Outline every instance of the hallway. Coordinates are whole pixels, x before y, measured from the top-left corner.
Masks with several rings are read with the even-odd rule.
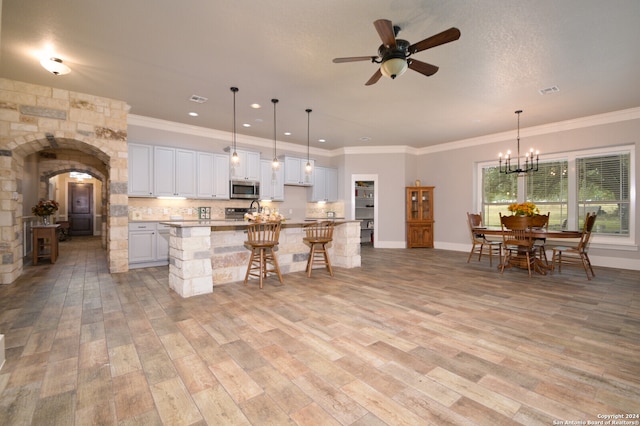
[[[230,284],[215,288],[213,293],[184,300],[168,289],[167,267],[140,269],[111,276],[98,237],[76,237],[60,244],[60,256],[56,265],[25,266],[25,274],[13,284],[0,286],[0,332],[5,334],[7,362],[0,372],[0,425],[164,424],[168,425],[291,424],[319,425],[504,424],[550,425],[555,420],[597,420],[597,414],[638,413],[640,397],[640,272],[598,268],[594,281],[587,281],[582,269],[568,268],[562,275],[526,277],[526,271],[512,270],[501,275],[485,261],[466,264],[467,253],[437,250],[363,249],[362,269],[335,269],[335,279],[320,269],[309,280],[303,272],[286,275],[284,286],[269,276],[262,291],[255,282]]]

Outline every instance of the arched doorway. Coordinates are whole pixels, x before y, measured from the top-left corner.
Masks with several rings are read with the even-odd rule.
[[[6,200],[0,207],[0,284],[9,284],[21,275],[23,267],[22,256],[24,242],[23,225],[25,205],[29,210],[38,197],[47,195],[46,173],[40,173],[39,164],[48,162],[46,158],[34,162],[34,155],[62,152],[79,152],[87,160],[78,162],[75,158],[54,158],[59,162],[68,162],[67,169],[96,168],[96,164],[104,165],[98,171],[104,175],[105,201],[104,240],[111,273],[128,271],[128,252],[127,229],[128,225],[127,166],[127,115],[129,107],[125,102],[5,79],[0,79],[3,89],[0,93],[0,128],[8,130],[0,139],[0,198]],[[27,192],[34,184],[38,188],[35,194]]]

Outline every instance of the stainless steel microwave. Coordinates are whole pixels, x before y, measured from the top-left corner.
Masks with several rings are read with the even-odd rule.
[[[235,199],[256,199],[256,200],[260,198],[260,182],[256,181],[238,180],[230,180],[230,198]]]

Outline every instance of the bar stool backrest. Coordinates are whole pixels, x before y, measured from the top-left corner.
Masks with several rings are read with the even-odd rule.
[[[250,223],[247,228],[247,242],[251,244],[262,243],[279,243],[279,235],[281,227],[281,222],[260,222],[258,223]]]
[[[332,239],[334,227],[334,223],[330,221],[324,221],[320,222],[309,224],[304,227],[306,234],[306,239],[316,240],[320,240],[331,241]]]

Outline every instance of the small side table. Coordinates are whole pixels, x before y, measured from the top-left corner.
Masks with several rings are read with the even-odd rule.
[[[52,264],[56,262],[58,255],[58,246],[57,229],[61,226],[58,224],[54,224],[52,225],[36,225],[31,227],[32,233],[32,249],[33,253],[32,264],[37,265],[39,259],[49,257]]]

